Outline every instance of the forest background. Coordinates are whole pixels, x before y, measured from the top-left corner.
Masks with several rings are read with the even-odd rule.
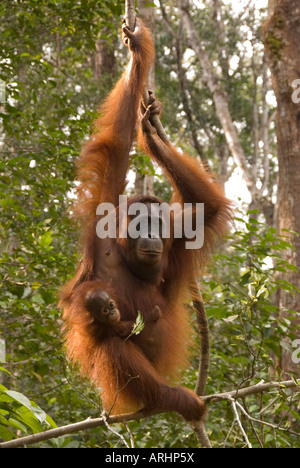
[[[172,143],[208,164],[235,203],[235,221],[231,233],[220,247],[200,282],[210,329],[211,355],[206,394],[212,395],[270,382],[289,381],[289,385],[275,385],[239,399],[238,406],[229,399],[210,402],[206,431],[213,447],[300,447],[299,395],[300,327],[299,279],[300,255],[299,240],[300,224],[300,144],[299,131],[300,113],[299,70],[300,17],[297,0],[250,0],[140,1],[136,5],[155,36],[156,54],[155,72],[150,78],[150,85],[163,105],[162,122]],[[61,313],[57,306],[59,289],[72,275],[80,256],[77,227],[70,217],[76,188],[75,163],[83,143],[91,131],[98,107],[124,69],[128,55],[120,40],[120,29],[125,3],[120,0],[38,0],[2,0],[0,8],[0,187],[1,245],[0,274],[0,438],[3,442],[100,416],[101,404],[97,391],[66,363],[60,331]],[[42,442],[35,446],[56,447],[121,447],[127,444],[137,447],[198,447],[198,441],[192,427],[175,414],[161,414],[139,421],[88,430]],[[169,201],[171,187],[155,166],[134,146],[127,192],[147,192]],[[198,372],[199,346],[196,321],[190,306],[195,326],[195,343],[191,365],[182,375],[181,384],[194,389]]]

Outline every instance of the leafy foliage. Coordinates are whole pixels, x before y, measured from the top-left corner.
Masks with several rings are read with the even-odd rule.
[[[17,430],[26,434],[30,431],[34,433],[42,432],[45,428],[52,428],[56,427],[54,421],[38,406],[21,393],[15,391],[9,390],[1,384],[0,386],[0,437],[5,440],[11,440],[14,436],[13,430]],[[1,367],[0,370],[5,371]]]
[[[0,9],[0,79],[6,83],[6,102],[0,106],[0,214],[1,218],[0,301],[0,338],[6,342],[6,371],[0,372],[0,437],[4,440],[85,419],[98,416],[101,409],[98,391],[79,377],[78,369],[70,369],[65,361],[60,333],[61,321],[57,305],[59,288],[72,274],[79,257],[77,229],[70,216],[74,193],[75,161],[96,113],[97,106],[123,68],[126,57],[117,40],[124,3],[117,0],[89,0],[11,1],[3,0]],[[287,239],[279,237],[274,229],[266,226],[255,213],[242,213],[236,221],[236,229],[201,281],[211,330],[211,367],[207,390],[209,394],[238,388],[274,378],[280,378],[280,367],[276,367],[282,346],[288,347],[300,331],[294,327],[295,313],[281,320],[274,298],[278,284],[294,295],[292,285],[283,281],[277,274],[295,267],[282,260],[281,252],[290,248]],[[260,25],[246,16],[241,23],[226,6],[226,42],[230,59],[238,53],[239,65],[227,83],[235,121],[242,125],[241,140],[249,161],[252,156],[252,103],[253,75],[240,44],[246,39],[245,24],[252,28],[257,61],[261,66]],[[254,447],[299,447],[299,394],[281,388],[247,399],[247,410],[251,416],[277,424],[285,430],[274,431],[270,426],[260,426],[242,419]],[[159,21],[156,32],[157,52],[157,94],[164,103],[163,121],[171,137],[192,153],[191,124],[183,109],[172,39]],[[219,162],[215,150],[224,145],[224,136],[216,117],[210,96],[202,81],[202,75],[190,50],[185,47],[189,73],[189,91],[193,121],[212,167],[218,171]],[[175,415],[159,415],[148,420],[129,423],[127,429],[120,425],[116,429],[128,439],[130,429],[137,447],[193,447],[197,444],[194,432]],[[242,447],[244,442],[237,426],[232,427],[233,415],[228,402],[211,404],[207,428],[214,446]],[[60,438],[40,445],[55,447],[114,447],[121,443],[118,437],[103,428],[83,434]],[[217,60],[222,41],[213,26],[210,9],[193,10],[193,16],[213,59]],[[116,76],[95,76],[95,44],[99,36],[114,48],[118,67]],[[198,363],[197,330],[191,365],[182,375],[182,383],[191,388],[195,385]],[[159,175],[155,181],[155,192],[165,200],[170,200],[170,185]],[[152,172],[151,166],[136,152],[133,156],[132,167],[135,171]],[[178,17],[173,13],[173,26],[178,27]],[[140,319],[135,332],[143,327]]]
[[[207,392],[211,394],[253,385],[263,381],[269,381],[272,377],[281,381],[280,362],[281,349],[284,345],[292,353],[291,344],[299,332],[293,325],[298,315],[294,311],[290,311],[290,316],[281,319],[274,299],[279,285],[291,294],[299,293],[290,283],[281,281],[277,273],[296,268],[282,259],[282,253],[291,247],[285,238],[279,236],[274,228],[267,226],[251,216],[258,214],[251,210],[246,217],[236,219],[236,230],[232,236],[228,254],[219,254],[214,265],[215,271],[222,271],[224,276],[221,282],[212,276],[205,281],[205,297],[208,304],[207,310],[212,338],[212,359]],[[292,426],[299,428],[299,417],[296,412],[299,405],[299,393],[294,393],[283,389],[271,391],[261,397],[253,396],[244,402],[251,416],[266,421],[276,421],[279,426],[286,429]],[[283,432],[275,432],[265,425],[261,434],[263,447],[297,446],[297,438]],[[222,418],[219,406],[211,409],[209,425],[213,435],[215,432],[213,420],[215,414],[218,419]],[[254,437],[253,444],[257,443],[255,433],[248,421],[248,431],[253,430]],[[223,431],[222,445],[228,431],[227,426]],[[229,407],[226,407],[223,417],[227,420]],[[236,433],[232,436],[240,439],[241,435]],[[290,416],[297,417],[291,422]]]

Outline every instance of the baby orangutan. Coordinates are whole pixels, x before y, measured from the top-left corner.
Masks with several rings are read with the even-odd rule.
[[[114,300],[110,298],[106,291],[98,288],[88,290],[84,297],[84,306],[98,324],[102,324],[107,326],[118,336],[122,338],[128,337],[132,331],[135,321],[129,321],[121,320],[121,315]],[[156,322],[162,316],[159,306],[155,306],[147,317],[146,323]]]

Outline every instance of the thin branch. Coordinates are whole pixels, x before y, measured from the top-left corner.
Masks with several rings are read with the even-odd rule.
[[[230,398],[230,399],[235,417],[235,419],[237,422],[239,426],[245,440],[248,446],[248,448],[252,448],[252,446],[242,425],[240,420],[238,412],[236,406],[237,406],[235,400],[232,398]]]
[[[260,446],[260,448],[264,448],[263,443],[259,436],[251,418],[250,420],[250,424],[252,431]],[[242,399],[243,403],[243,406],[247,412],[248,414],[249,412],[247,405],[246,398],[244,398]],[[238,406],[240,405],[237,401]]]
[[[135,15],[135,0],[125,0],[125,18],[126,22],[132,31],[134,30],[136,16]],[[151,122],[156,128],[157,132],[160,137],[164,142],[168,142],[168,138],[160,121],[159,117],[155,115],[155,116],[151,117]],[[143,97],[143,101],[145,106],[146,109],[148,105],[148,90],[149,89],[145,88]]]
[[[210,355],[209,329],[206,311],[204,305],[202,296],[196,277],[190,287],[190,291],[192,296],[193,304],[196,314],[196,316],[200,341],[199,364],[197,381],[195,391],[196,394],[200,396],[204,395],[209,371]],[[207,435],[204,422],[200,421],[193,424],[192,425],[198,440],[202,448],[212,448],[211,443]]]
[[[200,348],[199,365],[198,376],[195,391],[196,394],[200,396],[204,395],[209,371],[210,357],[210,338],[208,322],[206,312],[204,306],[202,295],[199,288],[197,281],[196,281],[191,285],[190,289],[193,299],[193,305],[196,312],[196,317],[198,326],[200,342]]]
[[[254,418],[249,415],[245,409],[240,403],[230,396],[228,395],[229,396],[223,399],[231,402],[234,412],[235,416],[235,420],[238,422],[246,441],[248,441],[247,443],[249,442],[247,437],[240,423],[240,420],[238,415],[237,408],[238,407],[244,415],[245,416],[252,422],[258,423],[258,424],[267,426],[275,430],[279,430],[284,431],[297,436],[299,438],[300,434],[285,427],[281,427],[279,424],[277,425],[264,421],[260,419]],[[260,440],[259,439],[259,442],[262,448],[262,444]],[[226,441],[228,437],[227,435],[226,439]],[[232,429],[231,427],[230,432]]]
[[[300,380],[295,381],[293,380],[288,380],[290,381],[275,382],[261,383],[237,390],[235,390],[214,395],[202,396],[202,399],[208,404],[217,401],[221,401],[229,398],[227,397],[232,397],[236,399],[238,398],[242,398],[246,396],[265,392],[272,388],[294,388],[300,385]]]
[[[131,444],[131,448],[135,448],[134,438],[132,433],[127,423],[125,422],[124,421],[124,425],[129,435]]]
[[[156,129],[158,135],[164,143],[169,143],[169,139],[166,133],[158,115],[154,115],[150,117],[150,121],[151,123]],[[149,97],[147,88],[144,90],[143,101],[144,108],[147,109]]]
[[[143,412],[135,412],[126,414],[107,417],[93,418],[95,419],[89,418],[80,422],[52,429],[39,433],[27,436],[21,438],[6,442],[0,443],[0,448],[15,448],[33,444],[66,435],[85,430],[113,424],[118,423],[123,423],[127,421],[138,420],[143,417],[149,416],[153,415],[151,414],[144,415]],[[158,412],[154,413],[152,414],[160,414]]]
[[[110,425],[107,420],[107,418],[104,412],[103,411],[102,416],[103,420],[105,425],[109,431],[115,435],[120,438],[120,439],[126,447],[127,448],[129,448],[129,446],[123,435],[115,431]]]
[[[134,31],[135,27],[135,18],[136,20],[135,12],[135,0],[126,0],[125,3],[125,17],[126,23],[131,31]]]
[[[250,422],[254,422],[261,425],[265,425],[275,430],[273,431],[279,430],[284,431],[297,436],[299,438],[300,434],[285,427],[281,427],[279,424],[277,425],[258,419],[251,417],[240,403],[228,394],[223,396],[223,399],[230,401],[232,406],[235,417],[235,419],[228,433],[224,442],[224,447],[233,428],[235,422],[237,422],[239,426],[249,448],[253,448],[247,436],[241,423],[239,415],[237,410],[237,406],[240,409],[244,416],[248,418]],[[262,443],[258,437],[253,427],[252,427],[258,440],[261,447],[263,447]]]
[[[229,430],[223,443],[223,448],[226,448],[227,440],[228,440],[231,433],[235,425],[235,421],[234,419]]]
[[[290,430],[289,428],[282,427],[278,425],[275,425],[271,423],[264,421],[263,420],[254,418],[249,415],[244,408],[240,403],[236,401],[236,404],[240,409],[245,416],[251,421],[258,423],[262,425],[265,425],[274,429],[279,430],[286,431],[290,433],[299,437],[300,435],[300,434]]]
[[[6,442],[0,443],[0,448],[16,448],[52,439],[61,436],[74,433],[83,430],[90,429],[106,425],[103,417],[94,419],[88,418],[87,420],[53,429],[21,438]],[[219,401],[229,400],[239,398],[248,395],[264,392],[274,387],[297,388],[300,386],[300,380],[296,381],[290,380],[291,381],[276,382],[272,382],[256,385],[242,389],[237,392],[234,390],[230,392],[201,397],[207,403],[211,403]],[[112,416],[106,418],[106,422],[109,424],[122,423],[134,420],[140,421],[140,419],[163,413],[163,411],[153,410],[152,412],[148,412],[138,411],[138,412]],[[284,428],[275,426],[276,429],[284,430]],[[264,422],[260,420],[256,421],[260,423]],[[199,423],[195,423],[195,425],[199,427]]]
[[[239,14],[238,18],[238,22],[241,23],[244,19],[246,15],[247,15],[251,4],[252,4],[253,0],[249,0],[248,4],[244,7],[242,12]]]

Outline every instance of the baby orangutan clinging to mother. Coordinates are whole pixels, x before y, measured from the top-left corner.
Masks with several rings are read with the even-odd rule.
[[[97,280],[95,281],[87,281],[81,284],[76,291],[76,300],[82,309],[88,312],[86,319],[90,324],[90,331],[95,333],[99,338],[101,333],[103,338],[106,337],[115,335],[125,339],[131,334],[135,322],[132,320],[122,320],[120,312],[115,302],[107,293],[103,288],[103,284]],[[147,315],[147,323],[156,322],[161,316],[161,312],[159,307],[155,306],[153,310]]]
[[[151,116],[158,112],[159,107],[151,93],[148,109],[143,111],[144,116],[140,119],[142,97],[149,70],[154,58],[154,50],[151,34],[138,18],[133,33],[124,24],[122,34],[123,41],[130,51],[130,60],[124,73],[100,109],[99,117],[95,124],[95,131],[83,150],[78,163],[78,176],[80,183],[77,212],[81,218],[84,235],[84,247],[83,256],[74,278],[64,288],[61,299],[67,355],[74,362],[79,362],[83,374],[87,375],[96,386],[102,389],[102,399],[105,410],[110,413],[117,414],[133,411],[176,411],[188,420],[201,420],[205,411],[205,405],[197,395],[187,388],[170,386],[170,381],[179,369],[186,365],[186,353],[189,343],[190,331],[184,305],[187,290],[199,267],[203,266],[216,238],[226,232],[230,217],[230,203],[212,177],[195,159],[180,153],[168,142],[162,141],[151,123]],[[129,163],[129,155],[133,141],[137,122],[139,122],[139,145],[160,165],[171,182],[174,190],[172,202],[196,204],[204,202],[204,246],[198,250],[186,249],[185,238],[163,237],[151,231],[151,222],[148,231],[142,236],[120,236],[118,229],[116,237],[98,238],[95,228],[101,217],[97,212],[98,205],[104,202],[114,204],[117,220],[120,214],[119,197],[123,192]],[[144,196],[135,196],[128,199],[128,208],[138,201],[146,206],[146,217],[151,218],[151,206],[162,201],[154,197]],[[137,335],[129,333],[140,311],[144,320],[144,329]]]

